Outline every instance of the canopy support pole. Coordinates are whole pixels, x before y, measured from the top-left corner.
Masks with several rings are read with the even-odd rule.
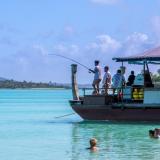
[[[144,88],[146,86],[145,83],[145,66],[146,62],[144,60],[143,63],[143,71],[144,83]]]

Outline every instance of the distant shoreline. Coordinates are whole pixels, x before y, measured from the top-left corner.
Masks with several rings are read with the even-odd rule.
[[[39,89],[43,90],[41,89],[48,90],[55,90],[70,89],[72,88],[72,84],[70,83],[61,83],[51,82],[51,81],[47,83],[39,82],[32,82],[22,81],[8,80],[4,78],[0,77],[0,89]],[[90,88],[92,87],[91,84],[78,84],[78,87],[82,89],[83,88]]]
[[[71,88],[71,85],[69,84],[63,84],[50,82],[46,83],[40,82],[33,82],[21,81],[23,82],[12,80],[7,80],[3,78],[1,78],[0,85],[0,89],[64,89]],[[2,80],[3,79],[5,80]]]

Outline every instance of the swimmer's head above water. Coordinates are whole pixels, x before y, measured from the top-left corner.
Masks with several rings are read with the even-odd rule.
[[[90,141],[90,146],[92,147],[97,145],[97,139],[93,138],[91,138]]]
[[[149,136],[152,138],[160,138],[160,129],[156,128],[153,130],[149,130]]]
[[[97,151],[98,150],[97,145],[97,139],[93,138],[91,138],[89,142],[90,143],[90,147],[88,149],[92,150],[93,151]]]

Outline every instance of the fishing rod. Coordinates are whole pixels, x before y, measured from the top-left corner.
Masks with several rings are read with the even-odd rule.
[[[71,114],[61,115],[63,116],[53,117],[56,119],[65,117],[70,116],[75,114],[77,113],[69,113]]]
[[[53,55],[59,57],[67,59],[80,65],[86,69],[92,72],[95,72],[86,66],[77,61],[73,59],[62,55],[56,54],[50,54],[48,55]]]

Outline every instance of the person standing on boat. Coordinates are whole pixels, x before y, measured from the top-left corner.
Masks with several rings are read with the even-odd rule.
[[[89,69],[89,72],[90,70],[93,74],[94,72],[94,79],[92,85],[94,89],[93,94],[99,94],[99,85],[100,83],[102,78],[101,77],[101,67],[99,65],[100,62],[97,60],[95,60],[95,66],[94,70]]]
[[[109,68],[110,67],[106,66],[104,68],[105,75],[104,73],[103,82],[102,80],[103,87],[105,90],[105,94],[108,94],[108,88],[110,88],[111,84],[111,73],[109,72]]]
[[[114,95],[116,88],[117,90],[117,94],[118,92],[118,95],[121,90],[123,83],[124,85],[125,80],[124,76],[121,74],[121,70],[119,69],[118,69],[116,74],[115,74],[112,79],[113,84],[112,85],[113,89],[113,93]]]
[[[121,66],[120,68],[122,77],[122,86],[125,86],[126,84],[125,76],[126,68],[125,66]]]
[[[132,86],[132,85],[134,82],[135,78],[134,71],[131,71],[131,75],[129,75],[128,79],[127,86]]]

